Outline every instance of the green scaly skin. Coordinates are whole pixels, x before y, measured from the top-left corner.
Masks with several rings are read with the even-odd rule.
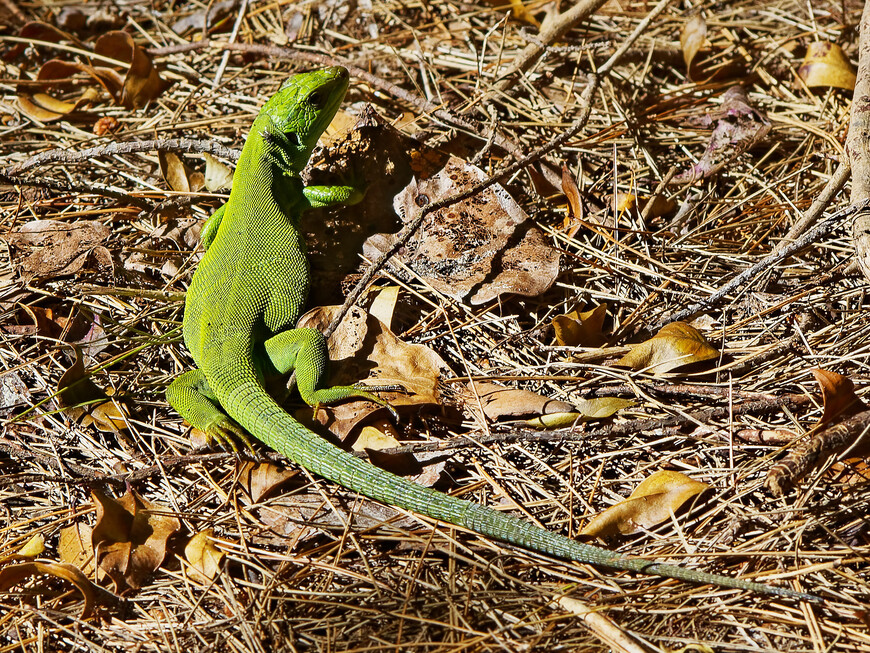
[[[359,202],[363,194],[350,187],[305,187],[300,176],[318,139],[338,109],[349,83],[346,69],[333,67],[291,77],[262,108],[247,138],[228,203],[212,216],[202,234],[207,251],[197,269],[187,294],[183,336],[198,368],[180,376],[167,389],[167,399],[187,421],[219,442],[230,443],[239,438],[247,442],[245,431],[310,471],[372,499],[465,528],[480,534],[564,559],[606,567],[816,602],[818,597],[758,583],[622,555],[555,534],[507,514],[424,487],[376,467],[332,445],[296,421],[263,389],[262,378],[275,374],[287,374],[295,370],[300,395],[310,405],[326,404],[350,397],[363,397],[384,404],[380,399],[356,387],[317,388],[328,361],[325,338],[315,330],[293,328],[307,298],[310,274],[299,224],[301,214],[308,208]]]

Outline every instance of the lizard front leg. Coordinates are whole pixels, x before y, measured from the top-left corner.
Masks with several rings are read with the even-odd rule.
[[[364,192],[353,186],[305,186],[302,192],[308,203],[308,208],[317,208],[333,206],[337,204],[350,205],[356,204],[362,200],[365,194]]]
[[[301,397],[308,405],[316,407],[337,402],[349,398],[363,398],[388,408],[395,419],[399,419],[396,412],[386,401],[359,386],[334,386],[327,388],[319,388],[320,382],[326,373],[329,359],[326,339],[321,332],[310,328],[298,328],[281,332],[264,342],[265,354],[277,374],[288,374],[295,369],[297,386]]]

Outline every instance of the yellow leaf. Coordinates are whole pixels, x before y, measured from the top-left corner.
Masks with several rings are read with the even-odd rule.
[[[216,577],[225,554],[214,545],[213,529],[206,529],[192,537],[185,547],[184,556],[190,565],[189,574],[196,582],[207,583]]]
[[[632,346],[632,350],[616,363],[618,365],[628,367],[637,371],[642,370],[657,375],[662,375],[687,365],[718,358],[721,353],[711,345],[697,329],[687,323],[675,322],[665,326],[649,340]]]
[[[567,314],[553,317],[553,325],[557,343],[562,346],[577,346],[596,347],[601,345],[605,339],[602,333],[603,322],[606,316],[607,304],[603,303],[590,310],[583,312],[573,311]]]
[[[603,537],[618,533],[629,534],[650,528],[668,519],[690,498],[701,493],[710,487],[708,484],[694,480],[682,473],[668,470],[660,470],[644,480],[627,499],[612,506],[591,520],[581,532],[581,535]]]
[[[834,87],[853,91],[856,80],[856,75],[849,61],[838,44],[827,42],[813,42],[808,46],[805,58],[797,72],[808,88],[821,87]]]
[[[212,192],[223,189],[232,189],[233,170],[215,157],[208,153],[203,154],[205,162],[204,184],[206,189]]]
[[[525,422],[527,426],[534,428],[562,428],[570,426],[576,422],[583,422],[604,419],[613,415],[621,409],[635,405],[636,401],[612,397],[603,397],[578,402],[576,406],[577,411],[545,414]]]
[[[45,551],[45,544],[43,534],[38,533],[30,538],[26,544],[18,550],[17,555],[24,557],[36,557]]]
[[[400,286],[390,286],[380,290],[369,308],[369,314],[373,316],[385,324],[388,328],[392,328],[392,322],[393,316],[399,295]]]
[[[76,566],[86,574],[91,574],[94,569],[94,552],[92,540],[92,530],[89,525],[82,523],[76,523],[61,530],[58,548],[58,552],[61,562],[68,563]]]
[[[706,40],[707,30],[707,24],[702,14],[698,13],[691,17],[685,24],[681,33],[680,41],[684,60],[687,70],[691,68],[691,64],[698,52],[704,44]]]

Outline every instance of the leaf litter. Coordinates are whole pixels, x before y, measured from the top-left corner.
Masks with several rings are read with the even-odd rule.
[[[294,55],[229,52],[193,42],[206,28],[216,40],[232,35],[233,9],[130,5],[104,22],[26,7],[11,34],[29,35],[21,48],[7,43],[3,87],[4,169],[46,149],[63,148],[66,157],[2,186],[2,230],[3,376],[10,418],[0,438],[5,557],[42,532],[46,543],[36,558],[5,562],[3,646],[44,638],[46,650],[64,648],[70,621],[104,608],[121,628],[95,618],[74,623],[78,636],[107,650],[256,649],[361,650],[610,650],[604,639],[553,604],[555,596],[592,606],[652,651],[690,646],[771,651],[868,651],[868,625],[855,615],[866,602],[868,541],[860,458],[820,465],[776,499],[761,487],[789,435],[858,423],[862,412],[829,420],[811,371],[820,367],[852,380],[854,397],[867,398],[866,285],[850,272],[849,229],[840,229],[715,305],[691,340],[706,360],[679,367],[683,349],[625,368],[618,359],[655,338],[648,326],[704,297],[770,251],[820,192],[837,163],[851,102],[848,73],[858,56],[855,34],[861,7],[781,2],[667,8],[646,30],[599,89],[586,127],[532,168],[502,181],[494,199],[464,222],[431,221],[377,282],[395,289],[368,313],[365,300],[354,314],[333,371],[351,381],[399,382],[407,392],[388,395],[401,411],[398,425],[367,404],[320,411],[325,434],[376,455],[412,457],[433,472],[426,484],[529,517],[553,530],[575,535],[583,521],[623,501],[642,480],[661,472],[678,473],[711,488],[689,512],[665,501],[664,522],[644,517],[640,533],[615,536],[609,546],[630,553],[825,591],[830,603],[812,614],[758,597],[552,562],[373,504],[257,452],[255,462],[191,448],[184,426],[161,397],[167,382],[191,363],[177,340],[181,305],[166,292],[184,291],[197,257],[192,251],[200,221],[223,200],[195,197],[189,205],[166,204],[197,172],[212,191],[228,184],[230,173],[192,152],[169,148],[175,171],[164,179],[158,150],[68,158],[83,149],[144,139],[202,138],[238,148],[257,106],[316,49],[361,62],[343,110],[368,122],[314,158],[316,184],[360,176],[369,187],[366,207],[306,215],[318,286],[345,292],[357,278],[362,241],[403,227],[392,198],[414,178],[421,185],[445,173],[445,161],[475,180],[561,133],[584,110],[578,98],[596,69],[651,9],[645,3],[610,3],[551,43],[535,66],[495,88],[507,65],[530,47],[550,5],[398,7],[381,3],[259,6],[244,13],[234,43],[289,45]],[[135,398],[121,435],[69,419],[49,403],[69,363],[57,339],[80,304],[97,314],[105,343],[92,350],[102,396]],[[95,566],[93,502],[84,488],[98,484],[108,497],[125,496],[125,479],[140,496],[143,529],[114,540],[106,566],[141,611],[127,613],[93,593],[112,586]],[[625,404],[588,422],[574,418],[547,432],[515,424],[616,400]],[[111,43],[116,64],[95,57],[97,39],[125,24],[137,26]],[[132,213],[99,187],[155,202],[156,211]],[[167,44],[154,16],[189,38],[192,49],[154,50]],[[803,62],[840,71],[809,89],[798,75]],[[509,399],[495,416],[482,411],[479,386]],[[18,99],[40,94],[53,118],[27,114]],[[813,61],[815,43],[836,44],[846,60]],[[33,175],[82,188],[74,192],[24,184]],[[75,565],[83,576],[52,576],[45,565]],[[62,238],[28,234],[43,221]],[[751,432],[776,434],[776,440],[741,438]],[[455,187],[425,191],[431,202]],[[521,209],[502,214],[504,197]],[[227,617],[239,628],[214,627]]]

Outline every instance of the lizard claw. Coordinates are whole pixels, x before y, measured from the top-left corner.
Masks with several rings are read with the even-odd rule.
[[[254,450],[253,445],[247,434],[241,427],[228,417],[223,417],[209,425],[205,432],[206,436],[211,443],[215,443],[226,451],[231,450],[238,455],[240,452],[236,442],[241,442],[245,451],[253,453]]]
[[[360,384],[355,384],[353,388],[363,391],[358,395],[387,409],[390,413],[394,421],[398,423],[400,420],[398,413],[390,403],[374,394],[374,392],[401,392],[405,390],[402,386],[396,385],[375,386]]]

